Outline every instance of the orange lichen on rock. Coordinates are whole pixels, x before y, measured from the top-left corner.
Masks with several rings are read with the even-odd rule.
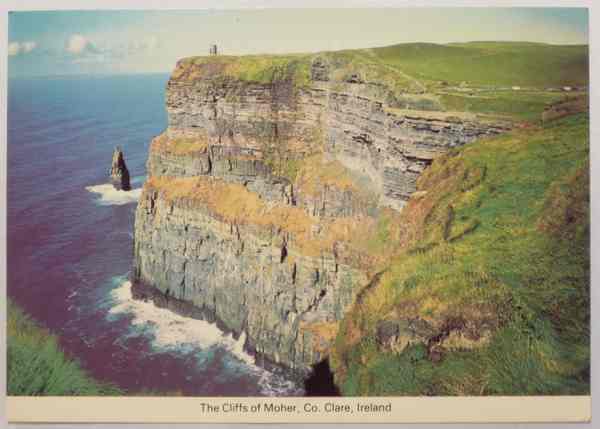
[[[338,332],[339,322],[321,322],[309,323],[301,322],[299,329],[302,332],[310,333],[310,337],[312,341],[312,349],[322,355],[327,355],[331,346],[335,340]]]
[[[153,138],[151,145],[151,151],[156,152],[167,153],[177,155],[183,155],[195,153],[205,153],[208,148],[208,142],[206,138],[201,136],[192,136],[170,137],[165,132]]]
[[[146,183],[147,189],[158,191],[165,199],[173,202],[183,200],[200,203],[216,214],[222,219],[228,222],[243,223],[252,219],[261,217],[265,208],[264,202],[260,200],[259,196],[248,191],[242,184],[228,183],[222,180],[210,177],[176,177],[161,176],[159,177],[151,177]]]
[[[268,203],[242,185],[207,176],[180,178],[158,176],[147,179],[144,192],[158,191],[164,199],[175,203],[182,202],[201,205],[214,214],[216,218],[225,222],[271,229],[289,234],[295,249],[307,256],[318,256],[325,252],[334,254],[342,261],[357,264],[368,264],[367,256],[361,244],[372,234],[375,224],[374,219],[363,217],[350,217],[325,220],[311,217],[301,208],[289,205]]]
[[[337,160],[328,161],[323,159],[322,155],[319,154],[305,159],[297,177],[296,183],[298,188],[304,193],[308,195],[313,195],[317,193],[325,186],[334,187],[343,190],[357,191],[360,187],[356,183],[354,179],[347,168]]]

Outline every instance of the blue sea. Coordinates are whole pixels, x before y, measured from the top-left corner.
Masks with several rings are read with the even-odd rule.
[[[236,340],[208,322],[183,317],[149,303],[133,300],[127,278],[132,265],[134,212],[145,177],[145,164],[151,138],[165,129],[167,122],[164,101],[164,92],[168,75],[127,75],[126,76],[18,79],[8,79],[8,295],[38,321],[59,336],[63,349],[95,377],[116,384],[130,393],[138,393],[225,396],[300,395],[302,390],[283,375],[258,367],[242,347],[242,340]],[[114,146],[124,150],[134,189],[130,192],[116,191],[107,182]]]

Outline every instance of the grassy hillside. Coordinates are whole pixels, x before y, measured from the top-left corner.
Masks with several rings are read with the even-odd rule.
[[[100,383],[89,376],[76,361],[66,356],[60,348],[57,338],[46,330],[40,327],[20,309],[9,300],[7,307],[7,394],[17,396],[32,396],[43,395],[47,396],[76,395],[118,395],[122,392],[114,386]]]
[[[437,159],[419,180],[417,192],[400,215],[405,228],[399,239],[402,248],[370,286],[362,291],[341,325],[331,359],[337,383],[344,395],[502,395],[525,394],[589,394],[589,303],[589,122],[587,114],[578,114],[543,126],[519,130],[500,137],[478,141]],[[386,344],[381,333],[393,326],[399,341]]]
[[[492,42],[475,42],[471,43],[440,45],[419,43],[395,45],[372,50],[384,63],[400,69],[416,78],[434,81],[446,81],[453,84],[464,82],[476,85],[511,86],[531,86],[541,88],[566,85],[587,85],[588,77],[588,47],[583,45],[569,45],[565,46],[536,43]]]
[[[546,103],[556,101],[563,96],[560,92],[548,92],[547,88],[558,88],[564,86],[588,86],[588,46],[565,46],[531,43],[497,42],[475,42],[459,44],[434,44],[418,43],[402,44],[379,48],[287,55],[207,56],[186,58],[180,61],[172,76],[176,80],[192,81],[209,78],[233,78],[243,82],[271,83],[292,82],[298,89],[311,84],[311,64],[317,57],[328,63],[330,79],[333,85],[358,77],[360,81],[381,84],[387,89],[389,107],[476,113],[499,116],[508,119],[537,121]],[[513,87],[522,88],[516,92]]]

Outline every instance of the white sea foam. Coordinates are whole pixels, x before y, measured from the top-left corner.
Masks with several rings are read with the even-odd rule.
[[[89,186],[85,189],[92,193],[99,194],[100,198],[96,201],[100,205],[122,205],[137,202],[141,195],[142,189],[140,188],[133,189],[129,191],[118,190],[111,184],[102,184],[100,185]]]
[[[151,334],[153,346],[159,349],[177,351],[185,350],[190,351],[198,349],[206,350],[212,347],[220,347],[224,348],[237,358],[249,373],[253,373],[258,379],[258,383],[263,393],[272,396],[295,394],[301,393],[294,383],[264,369],[256,365],[254,357],[243,350],[247,335],[244,331],[237,340],[230,334],[223,333],[215,324],[179,315],[167,309],[159,308],[152,303],[133,299],[131,290],[132,286],[131,282],[126,281],[111,292],[114,303],[113,307],[109,310],[109,315],[130,314],[132,318],[133,335],[137,335],[141,332]]]
[[[208,348],[215,345],[222,344],[233,350],[235,341],[233,338],[224,335],[222,331],[218,329],[216,325],[205,321],[181,316],[167,309],[157,307],[153,303],[133,299],[131,290],[132,286],[131,282],[126,281],[111,293],[116,304],[109,310],[109,314],[130,313],[133,317],[131,322],[134,327],[143,328],[151,327],[154,335],[153,342],[154,346],[164,349],[177,349],[192,343],[202,348]],[[243,356],[245,361],[248,356]]]

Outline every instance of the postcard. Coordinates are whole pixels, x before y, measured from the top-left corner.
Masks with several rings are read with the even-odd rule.
[[[590,419],[590,142],[588,9],[584,8],[280,8],[160,10],[14,10],[8,12],[7,79],[7,399],[9,420],[18,422],[461,422],[586,421]]]

